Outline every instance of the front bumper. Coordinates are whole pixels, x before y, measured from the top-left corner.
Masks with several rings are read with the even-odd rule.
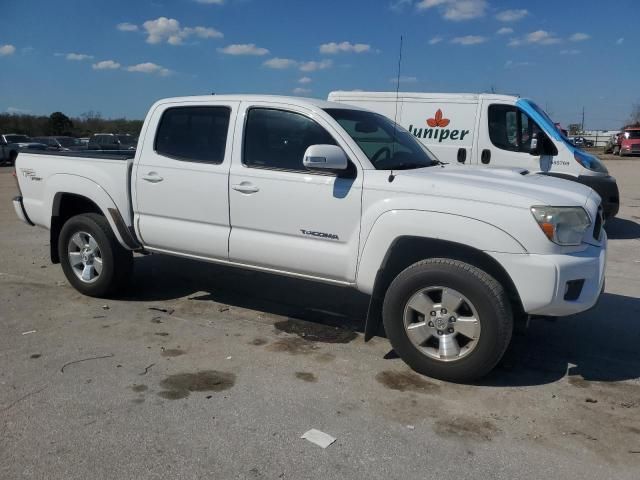
[[[614,217],[619,211],[619,191],[617,183],[614,177],[608,176],[596,176],[582,175],[577,178],[579,182],[590,187],[598,193],[602,199],[602,203],[604,218],[607,219]]]
[[[607,175],[579,175],[578,177],[568,174],[552,172],[546,172],[542,174],[580,183],[589,187],[596,191],[602,199],[603,214],[605,219],[613,218],[619,211],[619,191],[617,183],[614,177]]]
[[[561,255],[519,254],[490,253],[505,269],[511,278],[519,294],[525,312],[532,315],[563,316],[574,314],[587,310],[595,306],[603,289],[605,278],[607,237],[603,231],[602,246],[589,246],[583,252]],[[577,283],[581,285],[578,292],[572,287]]]
[[[28,224],[34,227],[34,224],[29,218],[24,207],[23,202],[22,196],[18,196],[13,198],[13,204],[15,212],[19,219]]]

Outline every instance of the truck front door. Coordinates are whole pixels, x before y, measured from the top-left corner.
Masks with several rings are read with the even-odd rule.
[[[224,260],[228,259],[229,218],[228,179],[232,143],[229,126],[235,118],[238,102],[227,102],[219,105],[204,104],[173,105],[162,105],[152,114],[132,178],[134,214],[137,231],[145,246],[152,249]]]
[[[279,104],[259,103],[246,106],[237,121],[236,132],[244,132],[236,138],[230,176],[230,213],[231,217],[230,260],[234,262],[343,282],[354,282],[355,276],[360,228],[362,173],[353,163],[351,173],[345,175],[307,170],[303,165],[303,156],[308,146],[316,144],[340,144],[330,123],[302,108]]]
[[[542,131],[533,119],[517,106],[509,103],[502,103],[492,100],[483,100],[479,137],[479,147],[476,152],[477,159],[476,163],[481,166],[508,168],[523,168],[533,172],[538,171],[548,171],[551,165],[551,156],[535,156],[530,154],[531,146],[531,140]]]

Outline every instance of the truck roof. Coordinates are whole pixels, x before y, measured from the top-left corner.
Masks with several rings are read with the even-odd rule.
[[[257,101],[284,103],[323,109],[328,108],[351,109],[358,109],[358,107],[348,106],[344,104],[312,98],[292,96],[268,95],[246,94],[230,94],[226,95],[213,95],[191,96],[165,98],[155,103],[157,104],[199,102],[228,100],[229,101],[248,101],[259,102]]]
[[[403,98],[428,99],[453,100],[468,100],[477,101],[480,99],[485,99],[509,101],[516,100],[521,97],[514,95],[506,95],[487,93],[442,93],[420,92],[398,92],[397,96]],[[361,91],[334,91],[329,93],[329,99],[337,97],[384,99],[394,100],[396,97],[396,91],[377,92]]]

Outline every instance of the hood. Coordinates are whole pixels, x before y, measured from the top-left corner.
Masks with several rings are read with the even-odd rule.
[[[533,205],[574,206],[585,206],[593,192],[590,188],[576,182],[539,174],[531,174],[522,169],[503,169],[467,166],[447,165],[411,170],[395,171],[394,189],[415,193],[454,198],[487,203],[505,204],[527,209]]]

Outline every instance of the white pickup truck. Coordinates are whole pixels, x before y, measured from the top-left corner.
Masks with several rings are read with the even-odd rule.
[[[607,238],[602,226],[601,199],[594,191],[578,183],[511,170],[490,170],[440,163],[410,133],[379,114],[343,104],[299,98],[239,95],[174,98],[155,103],[145,119],[136,154],[112,155],[81,153],[19,153],[16,166],[20,195],[13,200],[16,213],[24,222],[50,229],[51,261],[61,264],[68,281],[79,291],[90,296],[106,296],[125,285],[133,266],[133,252],[159,252],[350,287],[372,296],[365,329],[366,340],[379,331],[381,321],[394,350],[415,370],[437,378],[464,382],[485,375],[498,363],[509,343],[514,323],[531,315],[562,316],[593,308],[603,288]]]

